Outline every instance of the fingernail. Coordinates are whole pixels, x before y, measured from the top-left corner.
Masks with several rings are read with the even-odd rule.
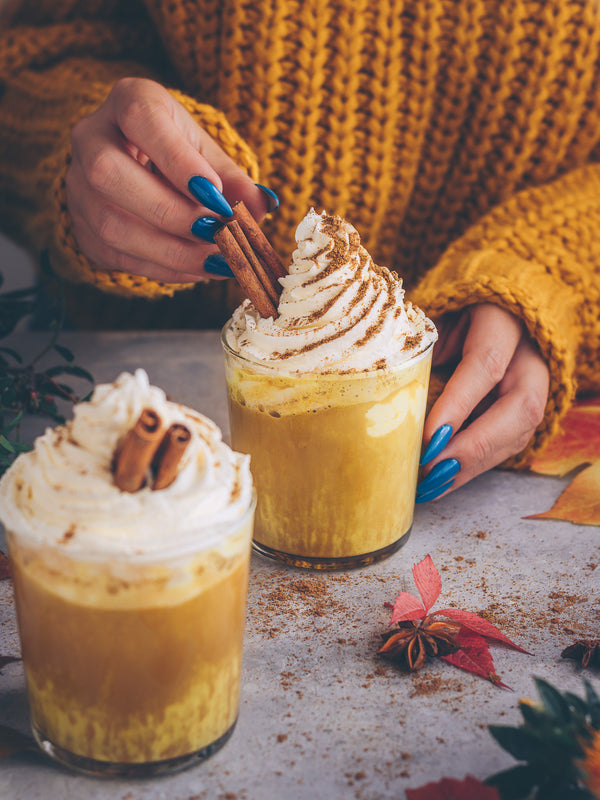
[[[448,424],[443,425],[435,431],[421,458],[420,464],[421,466],[425,465],[435,458],[444,449],[451,437],[453,432],[453,427]]]
[[[188,183],[188,188],[195,198],[213,212],[224,216],[231,217],[233,212],[231,207],[223,195],[207,178],[200,176],[193,176]]]
[[[456,475],[460,470],[461,466],[459,460],[452,458],[440,462],[434,466],[430,472],[417,487],[417,495],[425,494],[438,488]]]
[[[233,273],[230,268],[225,258],[220,254],[214,254],[207,257],[204,263],[204,269],[206,272],[224,277],[233,277]]]
[[[269,198],[270,202],[269,212],[276,211],[274,210],[278,209],[280,204],[279,199],[275,192],[263,185],[255,184],[255,186],[261,190]]]
[[[195,220],[191,227],[191,233],[207,242],[214,243],[214,234],[217,229],[222,226],[222,222],[212,217],[208,217],[204,216]]]
[[[415,499],[415,503],[418,504],[424,503],[437,498],[451,487],[454,483],[454,479],[453,479],[439,487],[421,495],[418,495]]]

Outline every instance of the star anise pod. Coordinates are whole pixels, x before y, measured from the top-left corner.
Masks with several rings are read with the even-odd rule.
[[[564,649],[561,654],[562,657],[578,661],[585,668],[589,666],[600,666],[600,640],[592,640],[580,639]]]
[[[388,659],[399,662],[412,670],[420,670],[424,665],[428,658],[448,655],[458,651],[459,646],[456,642],[456,637],[461,628],[460,623],[438,619],[432,615],[428,615],[422,620],[398,622],[397,628],[384,634],[385,642],[377,653]]]

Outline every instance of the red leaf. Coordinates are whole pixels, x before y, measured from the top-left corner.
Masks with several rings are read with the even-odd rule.
[[[416,564],[413,568],[413,575],[416,586],[423,601],[425,607],[425,611],[428,612],[440,595],[442,588],[442,584],[440,575],[432,560],[431,556],[427,555],[423,560]]]
[[[437,782],[432,782],[416,789],[406,789],[406,800],[502,800],[496,788],[489,786],[470,776],[466,776],[462,781],[457,779],[445,778]]]
[[[390,625],[398,622],[419,619],[423,619],[426,615],[426,610],[418,598],[407,592],[400,592],[395,600]]]
[[[486,640],[478,634],[467,634],[462,640],[461,647],[458,651],[441,658],[454,666],[489,680],[494,684],[503,688],[510,688],[502,682],[496,673]]]
[[[6,579],[12,576],[9,560],[7,556],[0,552],[0,580]]]
[[[447,608],[433,612],[433,616],[442,614],[458,622],[464,627],[478,634],[503,643],[521,652],[529,654],[526,650],[515,644],[492,624],[473,613],[454,608]]]

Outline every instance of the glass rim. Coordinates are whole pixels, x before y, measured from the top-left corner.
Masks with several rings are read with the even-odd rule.
[[[431,354],[436,340],[432,341],[427,347],[409,358],[396,364],[391,364],[378,368],[366,370],[342,372],[331,371],[325,372],[314,370],[305,371],[299,370],[286,370],[274,365],[241,354],[233,349],[226,339],[226,334],[233,321],[231,316],[223,326],[220,333],[221,344],[225,352],[244,363],[256,367],[267,373],[276,375],[282,378],[320,378],[354,380],[371,377],[402,370],[414,365]]]

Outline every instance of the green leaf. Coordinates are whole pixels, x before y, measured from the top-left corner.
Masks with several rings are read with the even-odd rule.
[[[2,434],[0,434],[0,447],[9,452],[9,453],[15,454],[15,449],[12,443]]]
[[[21,421],[23,417],[23,411],[21,410],[16,414],[14,418],[7,426],[3,428],[3,432],[6,434],[10,432],[16,428]]]
[[[54,346],[54,350],[60,354],[67,362],[72,363],[75,359],[75,357],[71,350],[68,348],[59,344],[55,343]]]
[[[543,776],[543,772],[540,768],[536,768],[529,765],[519,765],[504,771],[493,775],[485,780],[486,784],[497,788],[501,796],[502,800],[523,800],[529,796],[534,787],[538,785]]]
[[[587,678],[583,678],[586,695],[586,699],[590,715],[590,722],[593,728],[596,730],[600,729],[600,698],[591,683]]]
[[[88,371],[81,367],[73,365],[64,365],[50,368],[44,371],[44,374],[49,377],[65,374],[69,374],[74,376],[83,378],[91,382],[94,380],[92,376]]]
[[[538,704],[521,701],[519,705],[520,710],[524,719],[527,724],[536,729],[546,727],[550,724],[550,720],[549,716],[543,707]]]
[[[19,353],[13,349],[4,346],[0,347],[0,351],[9,355],[16,361],[19,363],[23,363],[23,360]]]
[[[564,723],[569,721],[571,717],[569,705],[558,690],[553,687],[550,683],[540,678],[534,678],[537,689],[544,705],[550,715],[560,723]]]
[[[580,697],[570,692],[564,692],[563,696],[580,719],[583,721],[587,715],[588,709],[587,703]]]
[[[489,727],[490,732],[503,749],[510,753],[514,758],[524,761],[538,760],[543,760],[547,749],[546,744],[534,733],[524,728],[506,726],[494,725]]]
[[[545,786],[540,789],[535,796],[535,800],[594,800],[594,796],[584,789],[576,786],[565,786],[560,783],[553,782]]]

